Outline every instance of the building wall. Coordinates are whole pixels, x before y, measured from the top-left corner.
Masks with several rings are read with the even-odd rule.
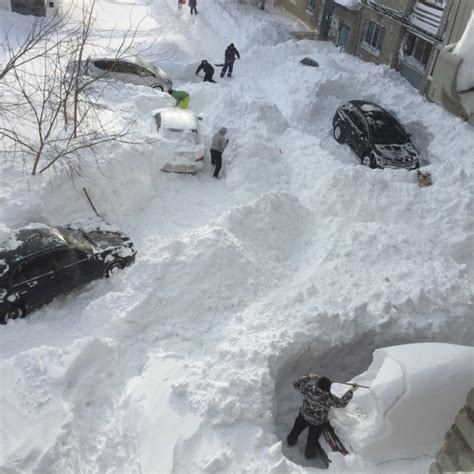
[[[0,11],[11,11],[11,1],[9,0],[0,0]]]
[[[333,19],[331,29],[329,35],[329,39],[335,44],[337,44],[340,29],[342,25],[344,25],[349,28],[349,34],[344,47],[345,52],[355,55],[359,40],[360,34],[359,30],[360,24],[360,19],[361,15],[360,10],[349,10],[341,6],[336,4],[333,13]]]
[[[281,7],[291,13],[304,22],[310,27],[319,31],[319,26],[318,22],[323,3],[323,0],[316,0],[315,5],[315,9],[313,13],[307,9],[307,0],[274,0],[274,6]]]
[[[399,13],[403,16],[407,15],[412,11],[413,7],[417,0],[375,0],[375,3],[383,7],[391,10],[395,12]]]
[[[358,42],[355,54],[362,59],[369,62],[373,62],[377,64],[385,64],[394,67],[397,65],[400,46],[405,32],[405,27],[391,18],[375,11],[367,7],[363,7],[361,11],[360,25]],[[380,26],[385,28],[383,41],[379,54],[374,54],[361,44],[364,36],[367,21],[371,21]],[[387,2],[388,0],[383,0]]]

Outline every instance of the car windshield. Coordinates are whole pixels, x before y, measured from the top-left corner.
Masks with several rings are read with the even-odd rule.
[[[176,142],[179,142],[192,145],[196,145],[200,143],[198,131],[195,129],[166,128],[165,128],[163,131],[163,137],[168,140]]]
[[[93,247],[92,242],[87,238],[86,234],[78,230],[62,227],[58,227],[58,230],[64,239],[70,246],[87,251],[90,251]]]
[[[370,114],[367,118],[369,125],[372,138],[374,143],[386,145],[391,144],[401,144],[406,143],[409,141],[405,132],[397,122],[389,117],[385,114]]]

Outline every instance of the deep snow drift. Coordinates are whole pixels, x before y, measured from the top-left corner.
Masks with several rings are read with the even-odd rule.
[[[25,319],[0,328],[1,437],[0,466],[15,472],[159,473],[164,472],[309,472],[317,464],[304,462],[299,449],[282,445],[301,401],[290,382],[310,369],[344,381],[357,377],[375,388],[370,392],[359,391],[349,407],[335,414],[335,425],[353,452],[347,457],[332,455],[331,472],[424,473],[465,396],[473,350],[453,345],[403,346],[375,351],[381,347],[433,341],[469,346],[473,341],[472,252],[474,241],[472,168],[473,128],[422,98],[394,71],[359,61],[324,43],[291,40],[288,31],[301,27],[282,14],[222,0],[200,1],[198,17],[177,9],[175,0],[153,1],[148,5],[101,0],[100,25],[104,30],[148,15],[139,39],[150,44],[149,57],[173,75],[175,86],[191,93],[190,108],[203,115],[203,132],[208,144],[217,127],[228,126],[230,143],[224,154],[224,180],[212,180],[209,160],[200,176],[164,174],[155,167],[151,110],[168,105],[169,97],[141,87],[112,85],[104,99],[126,119],[134,119],[133,144],[106,147],[99,158],[84,156],[73,182],[62,170],[26,179],[21,163],[0,162],[0,239],[8,236],[9,229],[40,221],[59,224],[93,216],[81,188],[86,186],[101,214],[132,237],[138,249],[137,262],[114,279],[97,282],[54,301]],[[425,167],[432,173],[434,185],[420,189],[412,172],[363,168],[348,147],[339,145],[332,137],[331,120],[337,106],[355,97],[373,100],[397,115],[420,150]],[[207,85],[193,74],[203,57],[219,64],[228,43],[234,42],[241,53],[233,78]],[[399,424],[422,407],[426,415],[417,427],[427,436],[404,446],[410,439]],[[318,61],[320,68],[308,68],[298,63],[306,55]],[[454,386],[450,397],[439,387]],[[2,26],[13,14],[1,13]]]

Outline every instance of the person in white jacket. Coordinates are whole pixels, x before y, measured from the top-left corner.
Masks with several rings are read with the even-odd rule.
[[[222,126],[219,131],[215,134],[212,140],[210,152],[211,152],[211,163],[215,166],[215,170],[213,176],[218,179],[222,164],[222,155],[224,150],[230,141],[226,138],[227,128]]]

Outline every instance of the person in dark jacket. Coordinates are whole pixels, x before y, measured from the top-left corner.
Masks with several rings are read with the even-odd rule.
[[[217,179],[222,166],[222,154],[229,142],[229,139],[226,138],[227,128],[222,126],[219,131],[215,134],[212,140],[210,152],[211,152],[211,162],[215,167],[215,171],[213,175]]]
[[[219,77],[224,77],[227,71],[227,78],[232,76],[234,61],[235,63],[236,58],[240,59],[240,55],[238,51],[235,47],[232,42],[225,50],[225,61]]]
[[[193,13],[198,14],[196,7],[197,5],[197,0],[189,0],[190,13],[193,14]]]
[[[289,446],[294,446],[297,442],[299,435],[308,427],[308,435],[304,458],[309,459],[314,458],[317,454],[317,449],[319,444],[318,440],[328,420],[328,415],[331,408],[341,408],[346,406],[353,397],[353,393],[357,388],[356,384],[340,398],[332,394],[330,390],[332,382],[328,377],[320,377],[315,374],[308,374],[295,381],[293,385],[296,389],[302,393],[304,398],[302,406],[292,429],[287,438],[287,442]]]
[[[199,74],[201,70],[203,70],[205,75],[204,76],[203,82],[209,82],[216,83],[213,79],[214,71],[214,67],[206,60],[202,60],[202,61],[197,69],[195,74],[197,75]]]

